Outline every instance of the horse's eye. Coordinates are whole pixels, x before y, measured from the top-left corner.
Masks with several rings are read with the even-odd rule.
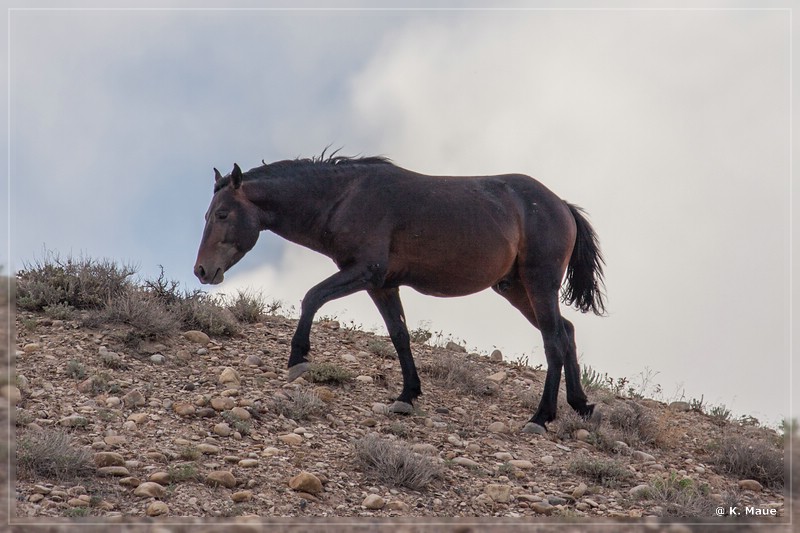
[[[228,212],[226,211],[217,211],[216,214],[217,219],[223,220],[227,218],[228,216]]]

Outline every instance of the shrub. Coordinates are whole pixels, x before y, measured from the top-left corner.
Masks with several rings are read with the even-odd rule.
[[[164,338],[174,333],[178,329],[180,324],[178,320],[160,300],[141,290],[132,290],[127,293],[109,301],[103,310],[99,312],[98,316],[90,319],[101,323],[110,322],[125,324],[133,328],[129,335],[130,340],[159,339]]]
[[[184,328],[201,330],[210,335],[223,336],[232,336],[239,332],[239,325],[232,313],[222,305],[218,297],[200,292],[188,294],[176,304],[175,311],[182,323]]]
[[[196,465],[192,463],[185,463],[168,467],[168,471],[170,483],[176,483],[188,481],[202,481],[202,477]]]
[[[17,463],[20,473],[27,477],[35,479],[42,477],[53,477],[57,479],[68,479],[89,474],[92,469],[91,455],[88,451],[71,446],[69,435],[62,431],[42,430],[24,434],[17,440]]]
[[[285,417],[296,421],[308,419],[312,416],[320,414],[323,410],[324,404],[317,394],[314,391],[303,389],[283,391],[284,397],[277,397],[274,401],[273,405],[276,412]]]
[[[373,434],[354,441],[354,449],[357,463],[367,476],[380,482],[408,488],[412,490],[422,490],[436,478],[442,475],[442,467],[432,459],[413,452],[408,446],[397,444],[380,438]]]
[[[569,439],[574,438],[574,433],[579,429],[590,429],[590,425],[587,421],[571,408],[561,410],[559,415],[554,421],[550,423],[550,431],[559,439]]]
[[[608,422],[611,427],[619,430],[620,439],[631,445],[641,445],[652,446],[665,442],[666,437],[664,424],[655,417],[650,410],[633,401],[617,403],[610,411],[608,415]]]
[[[44,259],[24,264],[23,269],[17,273],[17,304],[21,309],[40,311],[49,306],[65,305],[78,309],[93,309],[102,307],[106,301],[125,293],[131,285],[128,278],[137,272],[133,266],[121,265],[107,259],[97,260],[83,257],[76,259],[68,256],[64,261],[54,252],[45,252]]]
[[[679,478],[677,474],[671,473],[667,478],[657,478],[650,482],[648,490],[641,496],[652,501],[663,509],[662,516],[679,517],[705,517],[712,516],[719,504],[709,496],[710,491],[707,485],[698,485],[689,478]]]
[[[450,354],[442,354],[429,363],[420,366],[420,372],[424,372],[443,383],[446,387],[474,396],[491,395],[495,390],[484,376],[484,373],[480,366],[467,359]]]
[[[614,460],[601,460],[581,458],[572,462],[569,467],[570,471],[585,477],[606,487],[612,487],[629,478],[633,475],[622,463]]]
[[[332,383],[339,384],[351,381],[355,378],[349,370],[330,363],[310,363],[307,371],[304,377],[309,381],[317,383]]]
[[[231,311],[235,318],[242,322],[249,323],[256,323],[264,317],[267,305],[264,301],[262,294],[248,291],[239,290],[228,305],[228,309]]]
[[[713,446],[710,463],[716,465],[720,471],[742,479],[753,479],[770,488],[779,489],[784,487],[785,479],[785,472],[784,451],[777,447],[758,440],[733,434],[725,437]]]
[[[396,353],[393,346],[389,343],[379,339],[370,339],[367,344],[367,349],[372,353],[384,358],[391,359],[395,359]]]
[[[66,375],[74,379],[81,379],[85,378],[86,374],[86,370],[83,364],[76,360],[71,360],[67,363],[66,370]]]

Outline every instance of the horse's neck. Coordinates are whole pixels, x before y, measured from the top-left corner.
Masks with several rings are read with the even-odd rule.
[[[265,228],[286,239],[321,253],[325,253],[325,230],[331,211],[338,203],[346,188],[347,178],[343,177],[332,178],[324,176],[314,176],[306,178],[279,178],[267,183],[256,195],[254,201],[264,211],[267,221]]]

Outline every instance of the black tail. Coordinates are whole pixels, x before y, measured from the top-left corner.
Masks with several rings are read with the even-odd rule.
[[[605,314],[603,271],[604,261],[599,246],[597,235],[585,217],[581,208],[567,203],[577,225],[577,232],[576,241],[566,273],[566,283],[562,295],[562,301],[569,305],[574,305],[583,313],[591,311],[600,316]]]

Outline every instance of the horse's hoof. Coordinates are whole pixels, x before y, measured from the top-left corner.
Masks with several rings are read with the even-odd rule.
[[[392,413],[401,414],[410,414],[413,412],[413,408],[412,404],[406,402],[400,401],[396,401],[388,407],[388,412]]]
[[[542,425],[537,424],[533,422],[529,422],[524,425],[522,432],[540,435],[545,435],[547,431]]]
[[[309,363],[304,362],[293,366],[288,369],[287,382],[291,382],[295,380],[301,376],[307,371],[309,367]]]
[[[592,414],[588,420],[588,423],[595,432],[599,428],[601,423],[603,419],[603,412],[599,409],[595,408]]]

